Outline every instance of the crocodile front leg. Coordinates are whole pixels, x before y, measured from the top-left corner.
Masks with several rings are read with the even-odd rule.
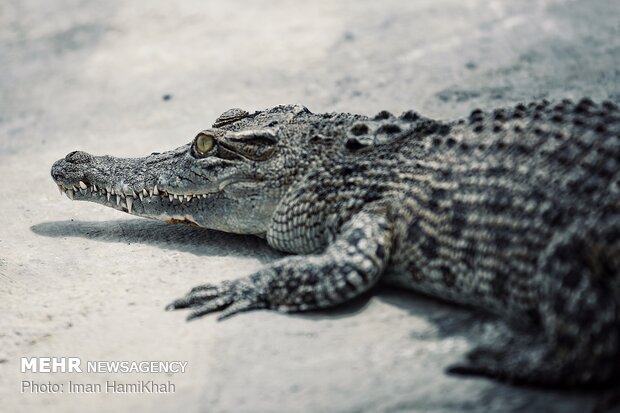
[[[376,284],[388,261],[391,244],[391,232],[384,213],[373,210],[360,212],[344,225],[335,241],[327,247],[323,253],[314,255],[287,257],[247,277],[218,284],[206,284],[193,288],[186,296],[171,303],[166,309],[192,308],[193,312],[188,316],[188,320],[221,310],[219,320],[243,311],[259,309],[269,309],[285,312],[296,312],[330,307],[347,301],[361,294]]]

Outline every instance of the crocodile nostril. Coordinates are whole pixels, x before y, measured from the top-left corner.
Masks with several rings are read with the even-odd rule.
[[[65,161],[73,163],[85,163],[90,161],[92,156],[85,152],[81,151],[75,151],[71,152],[65,156]]]

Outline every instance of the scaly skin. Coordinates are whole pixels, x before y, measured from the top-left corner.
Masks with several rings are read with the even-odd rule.
[[[51,174],[61,190],[76,200],[87,200],[146,217],[265,237],[274,248],[300,255],[284,258],[243,279],[196,287],[168,308],[193,308],[192,318],[219,311],[222,317],[253,309],[272,309],[286,312],[312,310],[340,304],[372,288],[379,280],[445,299],[487,309],[530,328],[531,334],[520,333],[473,351],[465,362],[451,368],[453,373],[485,375],[514,382],[556,386],[597,385],[617,379],[620,369],[620,111],[612,102],[597,104],[586,98],[575,104],[567,100],[559,103],[536,102],[486,113],[475,109],[467,119],[443,123],[408,112],[397,118],[384,111],[373,118],[348,114],[313,114],[301,106],[281,106],[251,114],[237,109],[223,113],[211,129],[200,133],[193,142],[175,150],[138,159],[124,159],[73,152],[54,164]]]

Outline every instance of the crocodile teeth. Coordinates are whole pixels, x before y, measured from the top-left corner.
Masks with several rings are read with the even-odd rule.
[[[159,190],[156,185],[151,189],[144,188],[140,190],[136,191],[131,188],[125,183],[121,189],[115,190],[112,186],[98,187],[94,183],[92,186],[86,185],[83,181],[79,181],[77,185],[73,185],[69,188],[65,188],[62,184],[57,184],[58,189],[61,194],[64,193],[72,200],[78,191],[81,195],[86,195],[87,191],[91,191],[92,197],[96,193],[101,196],[106,196],[109,203],[112,196],[116,196],[116,206],[127,207],[128,213],[132,212],[134,202],[138,197],[141,202],[144,201],[144,197],[158,195],[164,199],[168,198],[170,203],[176,198],[180,203],[191,202],[194,198],[200,200],[201,198],[206,199],[209,194],[171,194],[165,191]]]

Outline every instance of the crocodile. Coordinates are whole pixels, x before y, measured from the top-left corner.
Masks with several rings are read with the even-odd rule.
[[[143,217],[262,237],[275,249],[290,253],[247,277],[197,286],[166,308],[191,310],[189,320],[218,311],[221,319],[246,310],[267,309],[290,313],[336,306],[370,290],[379,281],[442,299],[487,310],[507,322],[509,333],[471,350],[462,361],[447,368],[453,374],[486,376],[510,382],[549,386],[597,386],[616,381],[620,372],[620,111],[615,102],[583,100],[537,101],[485,111],[477,109],[459,120],[438,121],[409,110],[398,117],[384,110],[372,117],[346,113],[314,114],[302,105],[281,105],[262,111],[228,110],[189,143],[173,150],[140,158],[97,156],[74,150],[54,164],[50,173],[61,191],[71,199],[90,201]]]

